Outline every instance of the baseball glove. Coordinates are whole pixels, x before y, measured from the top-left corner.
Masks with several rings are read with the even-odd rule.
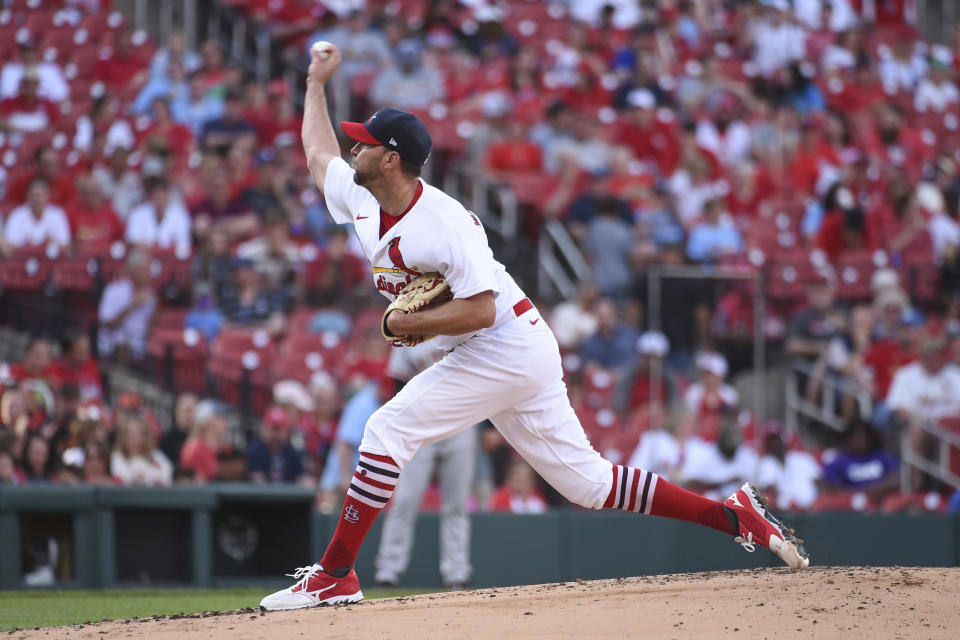
[[[453,294],[444,278],[437,271],[418,276],[406,285],[398,294],[395,299],[387,308],[382,316],[381,327],[382,334],[386,340],[392,343],[398,343],[408,346],[414,346],[435,337],[435,335],[397,336],[390,333],[387,327],[387,318],[392,311],[399,311],[405,313],[413,313],[437,306],[453,299]]]

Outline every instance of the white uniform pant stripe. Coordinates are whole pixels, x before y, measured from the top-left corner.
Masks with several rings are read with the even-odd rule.
[[[648,473],[651,480],[649,486],[649,488],[644,491],[645,504],[642,505],[643,509],[642,513],[649,515],[651,513],[655,491],[658,479],[658,474]],[[638,504],[641,502],[638,498]]]
[[[388,489],[381,488],[367,482],[361,477],[354,475],[351,480],[351,484],[368,493],[390,499],[389,498],[393,494],[395,487],[391,487]]]
[[[368,457],[362,451],[360,454],[359,460],[369,465],[391,473],[400,474],[400,469],[398,466]]]
[[[352,487],[347,490],[347,495],[371,507],[378,509],[382,509],[385,505],[385,503],[379,502],[362,495],[355,491],[354,491]]]

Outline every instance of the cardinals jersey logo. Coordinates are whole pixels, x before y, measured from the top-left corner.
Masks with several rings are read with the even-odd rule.
[[[421,272],[415,269],[410,268],[405,265],[404,260],[399,247],[400,235],[391,239],[388,244],[388,257],[395,267],[398,270],[413,276],[417,276],[421,275]]]

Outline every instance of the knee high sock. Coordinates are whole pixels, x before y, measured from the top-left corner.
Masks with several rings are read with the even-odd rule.
[[[387,456],[361,452],[359,462],[348,489],[336,530],[320,562],[326,572],[336,576],[346,575],[353,566],[359,549],[372,524],[395,490],[400,469],[393,459]]]
[[[603,508],[612,508],[698,523],[729,534],[735,534],[736,517],[720,502],[714,501],[689,491],[669,482],[653,473],[641,469],[614,464],[611,489]]]

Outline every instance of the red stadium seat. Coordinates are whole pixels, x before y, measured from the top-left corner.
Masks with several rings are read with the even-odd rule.
[[[0,261],[0,287],[7,291],[34,292],[40,291],[48,281],[52,268],[52,261],[42,256],[31,256],[24,259],[16,258]]]
[[[243,407],[253,415],[261,415],[271,400],[271,392],[270,385],[272,381],[270,373],[273,359],[273,351],[257,351],[252,349],[240,352],[223,352],[217,350],[217,345],[221,344],[222,335],[218,337],[211,350],[211,356],[207,363],[207,372],[220,399],[231,404]]]
[[[238,358],[247,352],[251,351],[271,359],[276,350],[276,343],[263,328],[229,327],[221,331],[211,346],[211,355],[217,356],[234,357]]]
[[[182,288],[189,288],[191,269],[191,256],[179,257],[173,250],[153,249],[151,253],[153,257],[151,264],[151,275],[154,285],[161,288],[172,285]]]
[[[328,370],[336,367],[342,360],[346,347],[345,342],[336,334],[332,332],[326,332],[321,334],[311,333],[292,333],[280,344],[279,355],[283,357],[296,356],[319,358],[320,362],[316,368],[322,368]]]
[[[810,508],[810,512],[814,513],[823,512],[870,512],[874,511],[876,507],[872,500],[863,492],[828,492],[820,495]]]
[[[947,511],[948,501],[942,494],[933,492],[925,493],[898,493],[892,494],[883,499],[879,510],[885,514],[891,514],[903,512],[918,513],[942,513]]]
[[[766,266],[765,270],[767,281],[767,291],[770,298],[776,301],[796,301],[803,298],[805,285],[815,273],[813,266],[807,260],[799,261],[792,262],[777,262]]]
[[[206,377],[204,367],[208,353],[207,345],[202,333],[193,329],[184,329],[180,327],[153,327],[148,340],[148,354],[154,362],[156,374],[161,381],[171,383],[173,388],[179,391],[192,391],[199,394],[205,394],[207,390]]]
[[[873,258],[870,251],[864,252],[852,252],[842,255],[836,263],[836,270],[838,278],[837,296],[841,299],[851,301],[862,301],[871,298],[870,279],[874,269]]]
[[[94,292],[96,284],[99,267],[95,258],[89,257],[70,257],[61,259],[52,264],[51,281],[56,290],[68,292]]]
[[[159,311],[155,316],[153,323],[153,327],[157,329],[173,330],[178,331],[183,331],[185,324],[185,320],[188,310],[184,309],[173,308]]]

